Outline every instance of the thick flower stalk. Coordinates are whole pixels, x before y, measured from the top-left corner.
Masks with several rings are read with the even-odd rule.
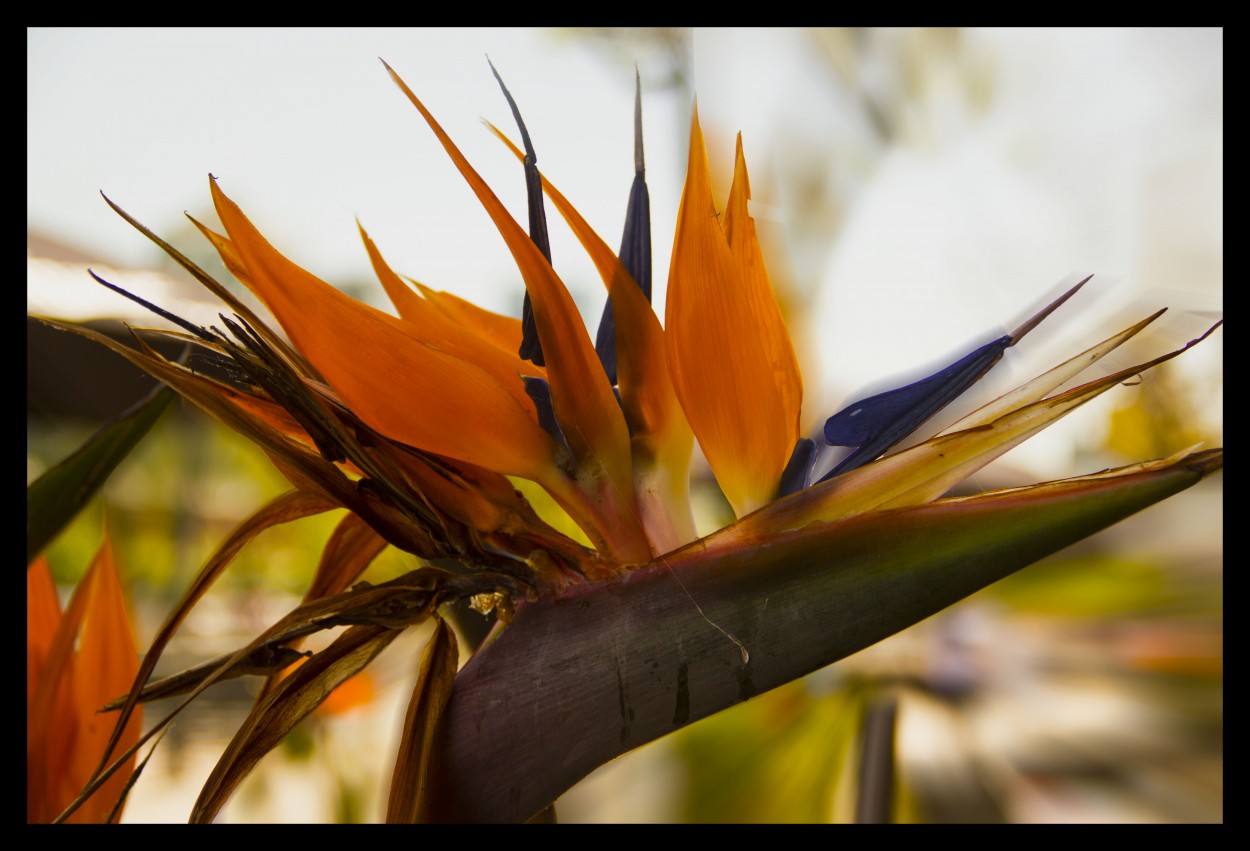
[[[1069,412],[1183,350],[1059,390],[1155,319],[1159,312],[1092,346],[921,443],[892,452],[1082,288],[1088,278],[1023,323],[919,382],[849,404],[825,422],[824,440],[853,449],[829,470],[815,470],[816,443],[800,433],[804,385],[749,210],[750,182],[740,138],[728,200],[717,206],[697,114],[692,118],[688,170],[673,242],[665,322],[651,309],[650,225],[638,109],[634,179],[620,252],[614,252],[538,169],[534,145],[506,88],[522,139],[520,148],[495,129],[522,162],[528,190],[528,228],[514,219],[410,88],[386,67],[474,192],[515,260],[527,297],[523,319],[500,316],[396,273],[362,227],[366,255],[395,309],[395,316],[350,298],[279,252],[213,178],[208,182],[221,230],[196,222],[232,274],[260,299],[286,334],[281,336],[175,248],[114,207],[228,304],[223,329],[195,326],[152,305],[232,377],[219,380],[161,357],[137,335],[131,348],[54,319],[113,348],[261,447],[296,487],[242,525],[209,562],[152,644],[129,694],[115,701],[123,722],[141,699],[202,689],[223,676],[270,674],[262,696],[205,787],[191,818],[210,821],[250,767],[338,685],[365,666],[404,628],[434,618],[439,626],[423,657],[393,774],[389,820],[525,820],[598,765],[660,735],[821,667],[915,622],[999,578],[1198,481],[1222,465],[1220,450],[1193,451],[1059,482],[956,498],[943,495],[994,459]],[[237,550],[264,527],[335,507],[347,508],[302,605],[239,651],[168,681],[147,681],[169,637]],[[603,279],[609,300],[594,341],[550,260],[545,209],[550,202],[579,239]],[[462,671],[456,671],[456,637],[440,618],[440,605],[463,597],[501,613],[495,634]],[[697,539],[688,495],[695,442],[738,519]],[[385,585],[352,584],[386,545],[417,555],[425,565]],[[519,478],[541,486],[591,543],[585,547],[540,516],[512,484]],[[339,624],[351,628],[282,679],[304,635]]]

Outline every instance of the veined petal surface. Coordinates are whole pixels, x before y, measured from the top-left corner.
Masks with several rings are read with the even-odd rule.
[[[656,555],[694,538],[694,528],[689,509],[688,482],[693,435],[674,390],[668,370],[663,330],[642,288],[634,281],[619,258],[552,183],[542,176],[544,191],[573,231],[597,269],[608,290],[614,320],[615,360],[622,405],[631,433],[636,494],[643,520]],[[525,154],[489,122],[488,127],[521,159]]]
[[[594,458],[613,480],[623,484],[628,481],[628,432],[577,308],[554,270],[523,228],[515,221],[432,116],[401,79],[387,66],[393,79],[425,119],[494,222],[514,258],[532,300],[551,385],[554,410],[579,465]]]
[[[28,584],[27,603],[27,697],[28,709],[32,703],[41,672],[61,617],[59,601],[48,563],[44,555],[38,555],[27,569]]]
[[[479,367],[489,373],[501,387],[510,392],[522,408],[528,410],[532,405],[519,378],[522,374],[543,375],[545,370],[523,360],[513,352],[503,351],[453,320],[415,291],[390,267],[364,228],[360,227],[361,236],[376,274],[402,319],[412,325],[413,333],[429,345]]]
[[[869,512],[922,504],[938,499],[953,486],[1062,417],[1123,382],[1175,357],[1208,337],[1220,323],[1181,348],[1047,398],[1030,402],[989,422],[939,436],[779,500],[735,524],[708,537],[708,548],[713,549],[761,539],[819,521],[827,522]],[[1094,354],[1140,326],[1134,327],[1088,351]],[[1019,391],[1013,391],[1012,398],[1020,399]]]
[[[792,355],[777,348],[780,341],[789,342],[767,282],[745,206],[748,193],[744,175],[733,195],[733,243],[727,238],[713,203],[707,158],[696,112],[692,120],[688,172],[680,206],[671,262],[665,324],[668,361],[675,388],[691,426],[724,493],[739,517],[765,504],[776,495],[781,476],[799,434],[796,401],[801,394]]]
[[[603,544],[623,563],[639,563],[651,555],[634,501],[629,435],[627,425],[575,303],[546,258],[474,169],[423,104],[395,72],[386,66],[394,82],[421,114],[483,206],[504,239],[523,278],[530,297],[544,357],[554,413],[573,456],[577,488],[589,497]],[[573,500],[567,484],[548,476],[543,482],[563,504]]]
[[[781,397],[780,414],[784,423],[792,423],[793,441],[798,438],[802,399],[802,378],[796,355],[765,264],[754,219],[748,212],[748,202],[752,196],[740,132],[736,142],[734,176],[728,201],[721,222],[728,243],[742,276],[743,288],[742,299],[755,323],[754,332],[761,342],[767,369],[760,375],[770,374]]]
[[[519,348],[522,335],[521,321],[514,317],[506,316],[489,311],[451,293],[435,290],[418,282],[412,281],[426,299],[446,315],[483,339],[511,353],[515,353]]]
[[[264,239],[236,205],[210,180],[215,205],[232,243],[249,276],[296,345],[359,416],[382,433],[413,446],[526,478],[550,476],[556,447],[518,400],[483,369],[414,338],[412,330],[401,320],[356,301],[285,258]]]
[[[98,712],[109,699],[129,688],[138,670],[139,662],[110,543],[106,537],[84,578],[80,582],[45,651],[37,683],[28,705],[27,748],[27,817],[30,822],[49,823],[78,796],[100,762],[114,726],[114,716]],[[122,770],[108,779],[67,819],[72,823],[103,823],[116,816],[115,805],[134,766],[133,756]],[[118,741],[114,757],[138,741],[142,725],[139,712],[130,718]]]

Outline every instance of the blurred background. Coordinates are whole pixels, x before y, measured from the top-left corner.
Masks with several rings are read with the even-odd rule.
[[[519,314],[522,288],[509,254],[463,181],[377,60],[385,59],[423,100],[515,216],[524,211],[524,183],[515,161],[479,123],[484,117],[512,134],[511,116],[485,61],[489,55],[519,104],[544,171],[611,245],[619,240],[630,183],[635,67],[641,80],[659,316],[695,98],[723,199],[739,130],[751,172],[753,212],[805,372],[805,429],[865,392],[908,380],[1021,319],[1078,276],[1095,279],[1015,350],[946,421],[1165,305],[1170,312],[1099,366],[1104,373],[1182,346],[1223,315],[1223,31],[1218,29],[29,29],[27,39],[28,312],[88,322],[115,333],[162,322],[92,283],[86,268],[196,322],[216,322],[217,305],[103,203],[100,191],[216,275],[230,279],[181,213],[215,224],[205,178],[210,171],[273,243],[295,261],[360,299],[385,305],[355,231],[358,219],[397,271],[502,312]],[[853,821],[865,764],[892,763],[891,819],[933,822],[1222,822],[1222,476],[1216,478],[1045,561],[848,660],[623,757],[597,772],[558,803],[560,821]],[[141,648],[223,535],[286,485],[262,454],[192,409],[173,410],[116,473],[102,495],[48,550],[57,579],[70,589],[98,546],[106,514],[133,600]],[[378,821],[421,635],[407,636],[267,758],[222,814],[222,821]],[[1222,334],[1080,410],[974,477],[975,490],[1054,479],[1222,442]],[[28,482],[144,393],[144,380],[109,353],[27,321]],[[299,599],[337,515],[276,527],[240,558],[188,622],[161,668],[170,672],[239,646]],[[132,793],[125,821],[181,821],[251,700],[246,683],[219,684],[172,728]],[[603,285],[566,229],[552,222],[553,263],[591,322],[598,322]],[[704,526],[724,522],[713,485],[705,480]],[[387,551],[369,575],[408,570],[407,557]]]

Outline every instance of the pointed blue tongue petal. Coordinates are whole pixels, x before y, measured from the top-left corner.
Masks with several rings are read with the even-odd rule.
[[[819,481],[823,481],[874,460],[911,433],[961,394],[986,373],[1000,359],[1013,338],[1008,335],[986,344],[932,375],[911,384],[857,401],[829,418],[824,425],[825,441],[832,446],[858,446]]]
[[[799,438],[793,450],[789,461],[781,476],[777,497],[780,498],[804,489],[810,484],[810,478],[816,458],[816,443],[809,438]]]
[[[531,239],[547,260],[551,263],[551,253],[546,220],[541,177],[536,164],[536,156],[526,127],[514,100],[498,72],[488,58],[488,63],[510,107],[522,138],[525,154],[524,165],[527,193],[529,231]],[[522,318],[522,342],[518,353],[521,358],[541,366],[545,365],[537,330],[534,320],[530,298],[527,291],[523,300]]]
[[[989,371],[1002,357],[1005,350],[1015,344],[1081,288],[1093,275],[1084,279],[1029,318],[1011,333],[983,345],[932,375],[902,387],[881,393],[850,404],[827,420],[824,427],[825,440],[829,445],[857,447],[821,478],[822,482],[875,460],[952,402]]]
[[[650,301],[652,286],[651,240],[648,190],[645,180],[645,165],[643,152],[640,77],[636,74],[635,121],[635,175],[631,188],[619,257],[624,267]],[[617,385],[616,343],[613,311],[610,298],[605,305],[596,339],[596,351],[612,384]]]

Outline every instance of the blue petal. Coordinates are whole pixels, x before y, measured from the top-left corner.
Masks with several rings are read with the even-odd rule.
[[[547,380],[539,377],[529,376],[521,376],[528,396],[534,402],[540,426],[550,435],[558,441],[568,450],[567,441],[555,417],[550,392],[550,386]]]
[[[536,156],[526,127],[515,102],[496,69],[488,58],[488,63],[510,107],[522,138],[525,151],[524,164],[527,192],[529,230],[531,239],[546,259],[551,263],[551,253],[546,221],[541,177],[536,164]],[[522,342],[518,353],[520,357],[541,366],[545,365],[528,291],[524,297],[522,313]]]
[[[825,441],[832,446],[858,446],[819,481],[823,481],[874,460],[911,433],[961,394],[986,373],[1003,355],[1003,351],[1014,343],[1013,335],[1006,335],[978,348],[937,373],[908,385],[857,401],[828,419],[824,427]]]
[[[781,476],[777,497],[780,498],[804,489],[809,486],[812,470],[817,456],[816,443],[809,438],[799,438],[793,450],[789,461]]]
[[[620,261],[650,302],[652,285],[651,241],[649,207],[649,194],[645,179],[641,118],[640,79],[637,79],[635,106],[635,176],[631,189],[619,256]],[[596,351],[612,384],[617,385],[616,341],[613,312],[610,299],[606,302],[596,338]]]

